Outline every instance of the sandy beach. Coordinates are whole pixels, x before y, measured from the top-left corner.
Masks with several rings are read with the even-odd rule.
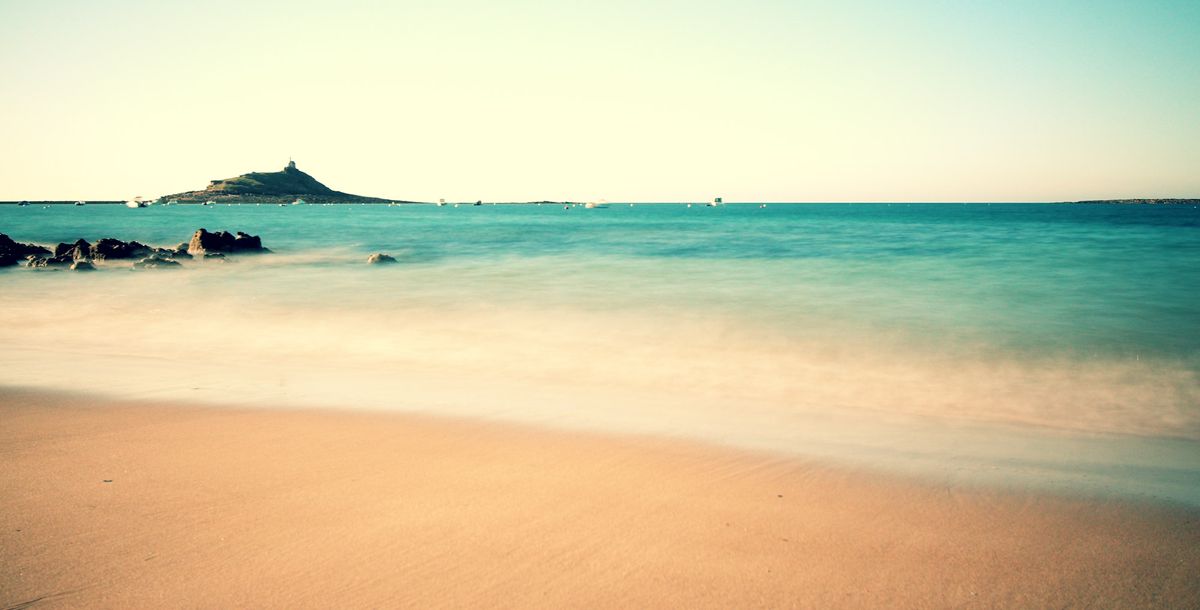
[[[8,388],[0,390],[0,607],[374,607],[484,606],[517,607],[1195,607],[1200,605],[1200,519],[1193,509],[949,487],[830,468],[818,464],[673,440],[579,434],[508,425],[393,414],[230,408],[115,402]]]

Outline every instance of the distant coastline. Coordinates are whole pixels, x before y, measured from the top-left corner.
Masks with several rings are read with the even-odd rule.
[[[1200,198],[1140,198],[1138,199],[1115,199],[1093,200],[1084,200],[1062,203],[1091,204],[1112,204],[1135,205],[1195,205],[1200,204]]]

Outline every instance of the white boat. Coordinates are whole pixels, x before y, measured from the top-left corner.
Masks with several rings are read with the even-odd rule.
[[[212,200],[208,200],[201,204],[201,205],[206,206],[210,206],[214,204],[215,202]]]
[[[292,205],[302,205],[306,203],[302,198],[297,199],[290,204]]]
[[[599,200],[590,202],[586,202],[584,206],[587,209],[599,209],[608,208],[609,206],[607,201],[603,199]]]
[[[716,197],[706,206],[713,207],[719,206],[723,204],[723,197]]]
[[[446,202],[444,198],[439,198],[437,205],[439,207],[445,206]]]
[[[74,202],[75,207],[76,206],[82,206],[86,205],[86,202],[81,200]]]
[[[146,207],[150,204],[141,197],[142,196],[138,196],[133,199],[125,202],[125,206],[129,208],[141,208]]]

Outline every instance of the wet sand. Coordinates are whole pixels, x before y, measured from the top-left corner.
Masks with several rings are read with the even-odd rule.
[[[607,607],[1200,607],[1200,509],[948,486],[834,468],[816,463],[675,440],[551,431],[513,425],[381,413],[225,408],[126,402],[0,387],[0,607],[388,607],[392,606]]]

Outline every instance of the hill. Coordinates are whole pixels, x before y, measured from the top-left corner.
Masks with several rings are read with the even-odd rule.
[[[163,199],[184,202],[194,202],[213,201],[223,203],[253,202],[258,203],[289,203],[297,199],[303,199],[309,203],[387,203],[393,200],[349,194],[333,190],[299,169],[291,162],[280,172],[252,172],[232,178],[211,181],[209,186],[203,190],[165,195]]]

